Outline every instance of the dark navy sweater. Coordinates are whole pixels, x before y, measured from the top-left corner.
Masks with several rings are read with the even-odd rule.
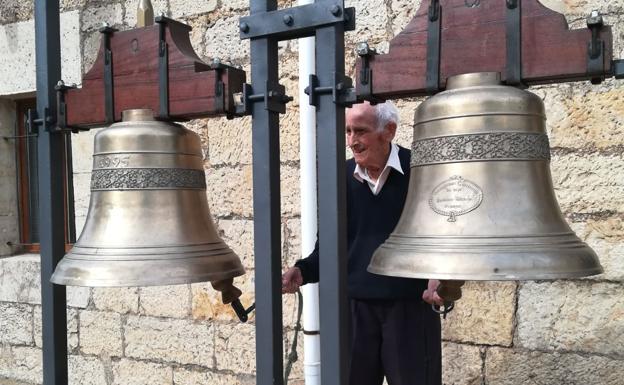
[[[394,229],[400,217],[405,202],[409,182],[410,160],[410,151],[399,146],[399,157],[404,175],[392,168],[383,187],[377,196],[373,194],[367,183],[358,181],[353,175],[355,168],[355,159],[350,159],[346,162],[347,172],[347,226],[348,248],[348,294],[350,298],[363,299],[420,299],[427,285],[425,280],[390,277],[368,273],[367,268],[374,252],[389,236]],[[305,283],[319,282],[319,254],[317,241],[315,249],[307,258],[299,260],[295,265],[300,268]]]

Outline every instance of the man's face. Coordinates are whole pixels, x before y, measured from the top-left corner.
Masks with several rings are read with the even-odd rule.
[[[361,104],[357,104],[347,110],[346,117],[346,137],[347,145],[351,148],[355,160],[357,164],[366,169],[377,168],[382,168],[385,166],[389,152],[389,145],[394,136],[396,126],[393,123],[389,124],[381,131],[377,129],[377,119],[374,108],[366,102]]]

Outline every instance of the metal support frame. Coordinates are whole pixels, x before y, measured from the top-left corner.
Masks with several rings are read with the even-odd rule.
[[[50,111],[56,111],[55,82],[61,78],[59,0],[35,0],[36,85],[37,89],[37,107],[38,115],[43,118],[38,139],[38,168],[39,190],[41,279],[43,374],[44,385],[66,385],[68,381],[67,354],[67,344],[66,287],[51,284],[50,278],[57,264],[63,256],[65,243],[64,224],[63,200],[63,145],[66,134],[50,128],[55,124],[48,117]]]
[[[320,291],[321,354],[324,364],[321,381],[325,385],[343,385],[347,383],[347,355],[346,238],[346,215],[344,106],[355,102],[355,95],[350,79],[344,76],[344,31],[354,29],[354,10],[344,8],[343,1],[319,0],[312,4],[277,11],[277,0],[250,0],[250,15],[240,20],[241,39],[251,38],[251,85],[245,85],[238,106],[238,113],[252,112],[253,173],[254,177],[254,246],[256,265],[255,281],[256,291],[256,352],[258,385],[283,385],[282,311],[281,302],[281,244],[279,138],[279,113],[285,112],[285,104],[289,101],[278,82],[278,40],[300,38],[316,34],[316,75],[310,77],[309,91],[311,103],[317,106],[319,198]]]

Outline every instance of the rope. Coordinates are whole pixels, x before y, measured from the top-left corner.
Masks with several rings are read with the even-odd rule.
[[[298,300],[297,319],[295,327],[295,332],[290,351],[287,357],[287,361],[285,365],[284,381],[284,385],[288,385],[288,379],[293,365],[298,359],[297,348],[297,344],[299,333],[302,329],[301,325],[301,321],[303,308],[303,298],[302,294],[299,289],[297,292]]]

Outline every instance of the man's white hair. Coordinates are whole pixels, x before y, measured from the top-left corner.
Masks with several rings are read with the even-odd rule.
[[[399,124],[399,115],[398,110],[394,103],[390,101],[386,101],[383,103],[379,103],[373,106],[377,119],[377,130],[382,131],[388,123],[395,123],[398,128]]]

